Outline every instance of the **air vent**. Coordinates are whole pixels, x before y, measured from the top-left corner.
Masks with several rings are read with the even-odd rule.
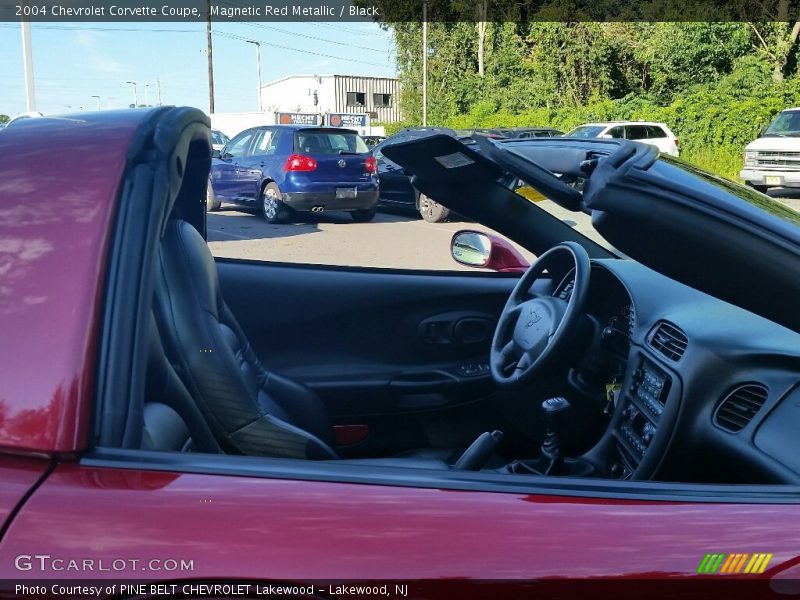
[[[736,388],[720,404],[714,416],[714,422],[721,428],[734,433],[741,431],[753,418],[766,401],[768,394],[768,390],[760,384],[747,384]]]
[[[666,357],[674,361],[680,360],[687,346],[688,340],[685,334],[677,327],[665,321],[661,321],[656,326],[650,337],[649,344],[657,351]]]

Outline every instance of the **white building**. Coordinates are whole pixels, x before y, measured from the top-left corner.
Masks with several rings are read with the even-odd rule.
[[[362,77],[343,75],[292,75],[264,84],[261,89],[262,113],[315,113],[323,115],[328,113],[349,114],[367,114],[370,122],[396,122],[402,120],[398,106],[399,90],[397,78]]]

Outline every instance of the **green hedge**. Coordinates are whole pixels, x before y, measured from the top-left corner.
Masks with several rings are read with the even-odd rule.
[[[568,131],[579,124],[594,121],[623,120],[649,120],[667,123],[679,139],[682,158],[712,172],[736,180],[743,163],[744,147],[758,136],[760,129],[769,124],[776,114],[786,108],[800,104],[800,80],[794,78],[779,84],[772,81],[769,73],[762,63],[744,59],[733,72],[712,84],[695,86],[669,104],[663,105],[646,98],[627,97],[614,100],[602,99],[583,106],[554,108],[535,108],[516,114],[501,111],[491,102],[478,102],[469,113],[450,117],[443,125],[458,129],[481,127],[548,126]],[[387,125],[387,135],[412,124],[405,122]]]

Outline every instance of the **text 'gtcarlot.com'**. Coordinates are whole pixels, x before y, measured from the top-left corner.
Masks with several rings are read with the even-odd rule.
[[[46,554],[24,555],[15,556],[14,566],[19,571],[60,572],[131,572],[151,571],[188,572],[194,571],[194,560],[167,558],[140,559],[136,558],[80,558],[82,559],[56,557]]]

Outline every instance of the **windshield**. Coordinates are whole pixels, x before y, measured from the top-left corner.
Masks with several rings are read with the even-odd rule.
[[[600,135],[600,134],[605,128],[605,126],[591,125],[578,126],[563,137],[588,138],[594,138]]]
[[[794,226],[800,226],[800,201],[789,197],[771,197],[765,194],[758,192],[753,189],[712,174],[682,160],[661,154],[660,162],[676,166],[700,179],[707,184],[712,185],[726,193],[732,195],[756,208],[757,208]]]
[[[796,136],[800,135],[800,110],[794,110],[792,111],[785,111],[779,114],[776,118],[764,132],[764,136]]]
[[[361,137],[351,132],[332,132],[324,131],[304,130],[298,132],[295,137],[295,150],[312,154],[320,154],[365,153],[369,152],[367,145]]]
[[[708,187],[707,191],[717,197],[721,196],[720,191],[733,202],[740,200],[780,220],[791,227],[800,226],[800,200],[791,197],[787,194],[774,198],[701,169],[685,161],[661,153],[658,161],[649,169],[671,180],[686,180],[690,176],[694,176],[693,186]],[[620,253],[595,229],[591,215],[581,212],[574,212],[566,209],[537,191],[534,186],[519,178],[512,187],[516,193],[525,198],[536,206],[569,225],[577,232],[615,253]],[[576,179],[555,169],[554,174],[581,192],[586,181],[580,178]],[[517,150],[524,153],[525,147],[518,145]],[[530,154],[531,159],[536,161],[537,157]]]

